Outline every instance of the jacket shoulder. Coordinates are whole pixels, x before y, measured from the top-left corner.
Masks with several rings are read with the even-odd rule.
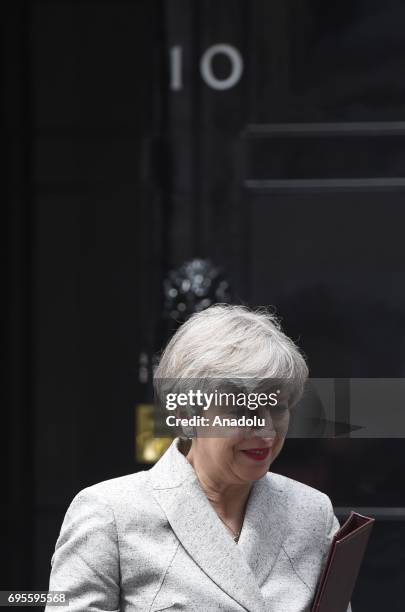
[[[293,508],[297,511],[302,510],[306,512],[310,509],[324,515],[331,510],[332,506],[331,501],[327,494],[309,485],[280,474],[269,472],[267,475],[268,482],[273,486],[283,491],[287,498],[289,506]]]
[[[108,506],[114,510],[127,509],[135,506],[142,505],[142,500],[146,500],[150,497],[147,473],[146,471],[142,471],[110,479],[91,485],[79,491],[73,501],[80,501],[94,504]]]

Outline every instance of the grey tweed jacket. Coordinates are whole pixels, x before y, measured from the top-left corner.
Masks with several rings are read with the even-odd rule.
[[[66,514],[53,556],[49,589],[66,591],[70,600],[69,607],[58,607],[59,611],[80,612],[118,611],[127,612],[189,611],[264,612],[309,612],[316,588],[332,537],[339,526],[329,498],[319,491],[296,481],[271,472],[254,484],[249,499],[239,543],[235,543],[206,498],[192,467],[178,449],[176,440],[160,460],[149,470],[106,481],[84,489],[73,500]],[[46,612],[56,610],[47,606]]]

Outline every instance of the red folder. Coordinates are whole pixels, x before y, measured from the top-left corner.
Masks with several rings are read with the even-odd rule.
[[[375,519],[361,515],[352,511],[348,519],[335,535],[330,549],[326,564],[322,573],[312,607],[310,612],[347,612],[369,537]]]

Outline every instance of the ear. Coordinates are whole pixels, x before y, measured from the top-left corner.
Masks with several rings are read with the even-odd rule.
[[[196,437],[196,428],[192,426],[182,425],[181,430],[184,438],[188,439]],[[176,410],[176,418],[182,419],[184,418],[188,418],[193,415],[190,415],[190,408],[184,407],[178,407]]]
[[[182,429],[184,436],[188,439],[196,437],[196,428],[191,426],[183,426]]]

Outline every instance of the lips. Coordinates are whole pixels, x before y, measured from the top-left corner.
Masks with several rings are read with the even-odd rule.
[[[264,461],[269,456],[271,449],[270,447],[266,447],[264,448],[254,448],[250,449],[242,450],[241,451],[244,455],[255,461]]]

